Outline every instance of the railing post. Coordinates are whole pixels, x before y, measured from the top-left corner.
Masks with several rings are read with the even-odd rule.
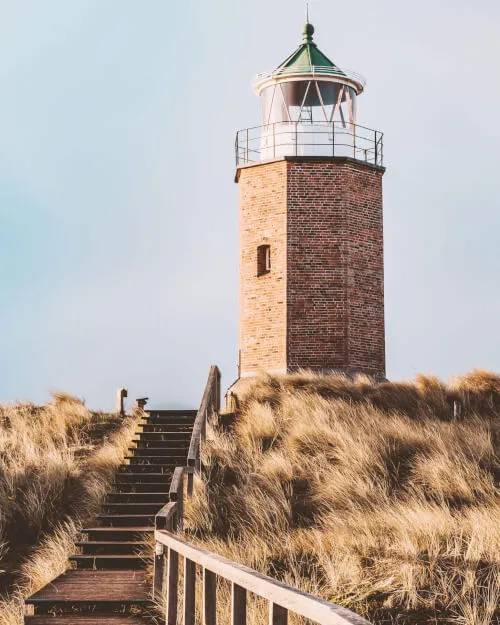
[[[180,483],[180,489],[178,493],[177,506],[178,515],[177,518],[177,531],[183,531],[183,524],[184,502],[184,471],[182,471],[182,475]]]
[[[249,130],[247,127],[246,132],[246,164],[248,164],[249,160]]]
[[[149,399],[148,397],[145,397],[141,398],[137,398],[136,401],[136,409],[139,410],[144,410],[145,406],[147,403]]]
[[[332,156],[335,157],[335,123],[332,119]]]
[[[124,398],[128,397],[128,390],[125,388],[118,388],[116,394],[116,411],[119,416],[124,416],[125,413],[124,408]]]
[[[299,123],[295,122],[295,147],[296,145],[295,155],[298,156],[298,124]]]
[[[167,583],[166,621],[166,625],[177,625],[178,586],[178,553],[169,547],[168,552]]]
[[[184,494],[184,467],[176,467],[172,480],[172,484],[171,489],[177,485],[177,490],[170,490],[169,495],[170,501],[176,502],[176,512],[177,510],[176,527],[176,531],[182,531],[183,525]]]
[[[274,603],[275,602],[270,602],[269,611],[269,625],[287,625],[288,617],[288,613],[286,609],[279,605]]]
[[[376,130],[374,131],[375,135],[375,165],[378,165],[378,145],[377,136],[377,132]]]
[[[184,615],[183,625],[195,625],[195,598],[196,576],[196,563],[187,558],[184,558]]]
[[[275,127],[275,122],[273,122],[273,158],[276,158],[276,144]]]
[[[163,599],[165,587],[166,565],[165,549],[160,543],[156,542],[155,545],[154,573],[153,586],[153,595],[156,600],[160,601]]]
[[[194,471],[192,467],[188,467],[186,471],[187,473],[187,494],[188,498],[191,498],[193,494],[194,484]]]
[[[203,625],[216,625],[216,574],[205,568],[203,570]]]
[[[232,585],[232,593],[231,616],[231,625],[246,625],[246,611],[247,603],[246,590],[233,582]]]
[[[216,407],[215,405],[216,412],[219,412],[221,407],[221,373],[218,367],[217,369],[216,390]]]

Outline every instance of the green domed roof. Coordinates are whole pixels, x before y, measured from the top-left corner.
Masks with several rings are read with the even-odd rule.
[[[302,73],[313,73],[313,67],[333,68],[334,73],[342,75],[343,73],[317,46],[313,41],[314,27],[311,23],[305,23],[302,30],[303,38],[303,43],[278,67],[276,71],[285,70],[289,73],[295,71]]]

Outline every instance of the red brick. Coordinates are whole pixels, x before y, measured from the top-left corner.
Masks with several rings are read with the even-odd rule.
[[[241,376],[251,375],[260,370],[286,372],[301,368],[323,371],[363,372],[376,376],[385,376],[382,192],[383,169],[345,159],[294,158],[258,164],[237,170],[240,189],[240,357]],[[264,244],[271,245],[271,273],[257,277],[257,247]]]

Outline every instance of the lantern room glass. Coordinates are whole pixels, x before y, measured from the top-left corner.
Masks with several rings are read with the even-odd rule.
[[[309,124],[339,123],[345,128],[348,124],[352,127],[356,122],[356,91],[348,85],[336,82],[312,80],[290,81],[275,84],[268,87],[261,92],[262,126],[286,122]]]
[[[311,78],[299,80],[287,80],[270,85],[261,92],[262,122],[260,145],[260,153],[262,160],[284,156],[356,156],[356,92],[354,88],[342,82]]]

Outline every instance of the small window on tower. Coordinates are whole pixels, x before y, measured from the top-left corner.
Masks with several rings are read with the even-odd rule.
[[[260,245],[257,249],[257,276],[261,276],[270,272],[271,270],[271,250],[270,245]]]

